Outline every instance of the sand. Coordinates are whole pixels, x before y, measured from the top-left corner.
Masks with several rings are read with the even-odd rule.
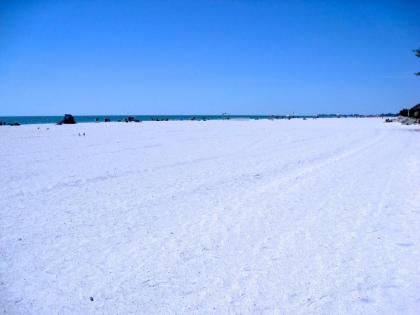
[[[314,120],[236,121],[111,123],[64,125],[30,125],[0,128],[0,312],[8,314],[263,314],[419,314],[420,307],[420,133],[415,126],[404,126],[394,123],[386,124],[380,119],[318,119]]]

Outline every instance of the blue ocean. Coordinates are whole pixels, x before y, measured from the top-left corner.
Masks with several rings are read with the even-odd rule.
[[[76,122],[79,123],[100,122],[104,122],[105,118],[107,118],[111,121],[124,121],[129,116],[131,116],[141,121],[165,121],[169,120],[173,121],[178,120],[214,120],[237,119],[279,119],[300,118],[304,119],[315,118],[326,118],[349,117],[386,116],[395,116],[394,114],[370,115],[362,115],[354,114],[346,115],[324,114],[318,115],[298,115],[292,116],[286,115],[75,115]],[[54,124],[63,119],[63,116],[0,116],[0,123],[5,123],[10,124],[14,123],[25,124]]]
[[[286,116],[253,115],[130,115],[131,116],[141,121],[149,121],[184,120],[210,120],[233,119],[258,119],[281,118],[286,118]],[[0,116],[0,122],[26,124],[54,124],[60,121],[64,117],[62,116]],[[129,115],[85,115],[81,116],[75,115],[75,119],[78,123],[99,122],[103,122],[107,118],[113,121],[124,121]]]

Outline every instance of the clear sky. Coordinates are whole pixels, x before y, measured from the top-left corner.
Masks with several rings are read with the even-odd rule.
[[[412,74],[420,69],[420,58],[415,57],[412,50],[420,47],[420,1],[270,1],[266,0],[160,1],[41,1],[1,0],[0,5],[0,115],[104,114],[218,114],[225,112],[232,114],[273,114],[364,113],[397,112],[401,107],[414,105],[420,102],[420,78]]]

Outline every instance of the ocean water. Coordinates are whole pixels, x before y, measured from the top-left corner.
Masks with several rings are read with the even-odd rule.
[[[236,119],[266,119],[276,117],[287,117],[285,116],[252,115],[130,115],[142,121],[163,120],[191,120],[195,117],[194,119],[205,120]],[[54,124],[61,120],[64,116],[0,116],[0,122],[13,123],[17,122],[21,124]],[[81,116],[75,115],[76,122],[78,123],[97,122],[95,121],[103,122],[105,118],[109,118],[112,121],[124,121],[129,115],[91,115]]]
[[[323,114],[314,116],[309,115],[305,116],[269,115],[130,115],[141,121],[166,120],[192,120],[193,118],[199,120],[211,120],[234,119],[274,119],[301,118],[325,118],[348,117],[365,117],[365,116],[356,114],[346,115]],[[0,122],[26,124],[54,124],[61,120],[64,116],[0,116]],[[75,115],[76,122],[80,123],[97,122],[95,121],[103,122],[105,118],[109,118],[112,121],[124,121],[129,115],[87,115],[81,116]]]

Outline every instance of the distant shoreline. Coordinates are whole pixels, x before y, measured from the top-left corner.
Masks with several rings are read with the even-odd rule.
[[[141,121],[174,121],[197,120],[217,120],[240,119],[251,119],[255,120],[264,119],[305,119],[328,118],[355,118],[378,117],[394,117],[398,115],[389,113],[385,114],[366,115],[356,114],[347,114],[343,115],[333,114],[305,115],[223,115],[76,115],[74,116],[78,124],[79,123],[104,122],[106,117],[112,122],[124,121],[128,116],[132,116]],[[54,124],[61,120],[64,116],[0,116],[0,122],[11,123],[17,123],[25,125],[30,124]]]

